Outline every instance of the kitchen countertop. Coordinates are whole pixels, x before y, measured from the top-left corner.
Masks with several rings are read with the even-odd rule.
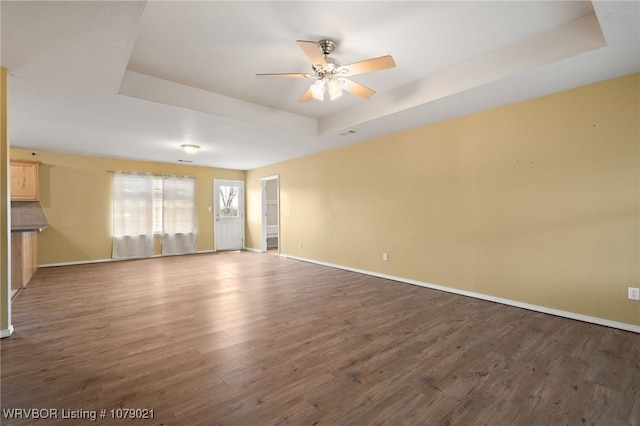
[[[45,225],[20,225],[12,226],[11,231],[12,232],[40,232],[47,228],[49,225],[47,224]]]
[[[11,232],[38,232],[42,231],[49,226],[48,220],[41,205],[38,201],[11,201]]]

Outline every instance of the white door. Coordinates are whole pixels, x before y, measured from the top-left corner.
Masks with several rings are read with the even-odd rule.
[[[244,182],[240,181],[224,180],[214,179],[214,222],[215,250],[236,250],[244,248]]]

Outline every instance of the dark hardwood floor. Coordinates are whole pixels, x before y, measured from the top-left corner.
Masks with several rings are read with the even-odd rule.
[[[0,341],[2,424],[237,425],[640,425],[640,335],[266,254],[230,252],[39,269],[31,283],[13,303],[14,335]],[[8,420],[11,409],[57,410],[57,419]],[[126,413],[118,408],[153,409],[153,420],[112,419]],[[68,415],[89,417],[95,409],[97,420],[62,418]]]

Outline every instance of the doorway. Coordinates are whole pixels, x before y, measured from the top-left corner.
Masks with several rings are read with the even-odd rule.
[[[214,179],[214,189],[213,193],[214,205],[214,250],[238,250],[244,248],[244,182],[240,181]]]
[[[273,251],[276,253],[280,253],[280,228],[279,205],[279,175],[265,177],[261,179],[262,195],[262,237],[261,252]]]

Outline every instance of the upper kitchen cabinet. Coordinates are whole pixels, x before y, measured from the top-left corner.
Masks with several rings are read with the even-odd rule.
[[[38,175],[40,162],[16,160],[10,160],[11,176],[11,201],[38,201]]]

